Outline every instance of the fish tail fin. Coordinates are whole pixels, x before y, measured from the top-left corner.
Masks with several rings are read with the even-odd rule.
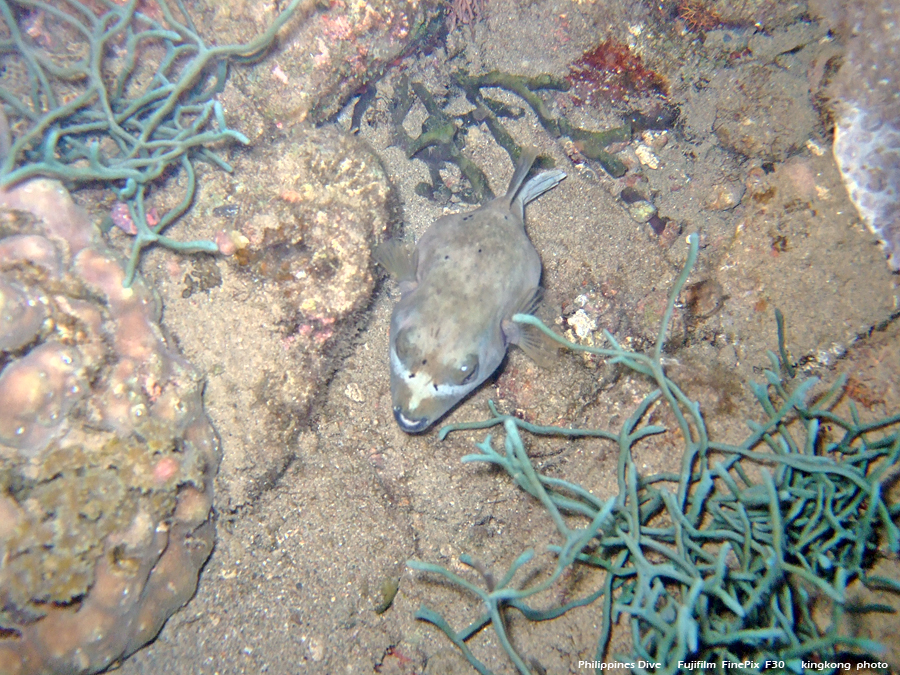
[[[520,218],[524,219],[524,209],[525,205],[537,198],[560,183],[566,177],[566,173],[560,170],[556,169],[549,171],[543,172],[535,176],[525,183],[512,204],[511,208]]]
[[[518,165],[511,181],[505,197],[510,206],[510,210],[524,221],[524,209],[527,204],[554,187],[567,176],[564,172],[558,169],[540,173],[534,176],[526,182],[525,179],[537,156],[537,151],[533,148],[527,148],[522,151]]]
[[[524,185],[517,198],[523,202],[523,205],[532,201],[560,183],[567,175],[564,171],[556,169],[549,171],[543,172],[535,176]]]

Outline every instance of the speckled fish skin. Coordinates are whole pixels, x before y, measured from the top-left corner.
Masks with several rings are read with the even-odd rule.
[[[521,159],[506,194],[470,212],[446,216],[437,220],[420,239],[406,279],[401,278],[401,298],[393,310],[390,332],[391,390],[394,416],[402,430],[410,434],[425,431],[494,372],[501,363],[510,343],[524,344],[522,329],[510,319],[515,312],[529,312],[539,291],[541,260],[524,229],[524,205],[558,184],[566,175],[560,170],[545,172],[523,182],[536,156],[534,152],[526,152]]]

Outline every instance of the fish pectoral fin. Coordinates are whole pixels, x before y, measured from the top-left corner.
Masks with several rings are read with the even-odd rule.
[[[374,260],[392,276],[400,282],[410,282],[415,281],[417,268],[417,250],[411,245],[396,239],[389,239],[376,247],[373,253]]]
[[[518,304],[513,314],[519,313],[524,314],[534,314],[538,306],[543,299],[544,291],[543,287],[539,287],[534,290],[533,294],[524,296],[523,298]]]
[[[524,351],[526,355],[541,367],[548,368],[552,366],[557,357],[560,346],[551,338],[545,334],[537,327],[527,324],[521,324],[508,319],[503,322],[501,326],[505,336],[509,342],[515,344]]]
[[[560,348],[558,344],[535,326],[514,322],[511,317],[501,322],[501,328],[508,343],[516,344],[539,366],[547,368],[552,366]],[[513,314],[533,314],[543,297],[543,288],[538,287],[533,291],[523,296],[517,304]]]

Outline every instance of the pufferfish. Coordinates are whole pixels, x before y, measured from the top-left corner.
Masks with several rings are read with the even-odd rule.
[[[537,155],[532,149],[523,152],[506,194],[470,212],[444,216],[433,223],[412,251],[396,240],[388,240],[376,250],[375,259],[399,280],[401,297],[393,310],[390,328],[390,374],[393,414],[401,429],[409,434],[425,431],[493,373],[501,363],[510,344],[516,344],[537,362],[545,362],[552,348],[539,330],[511,321],[515,313],[531,313],[540,299],[541,260],[524,227],[524,206],[557,185],[567,175],[559,170],[547,171],[525,180]]]

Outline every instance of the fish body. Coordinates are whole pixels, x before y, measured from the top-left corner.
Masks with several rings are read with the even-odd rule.
[[[506,194],[470,212],[445,216],[435,221],[422,237],[411,255],[395,242],[386,242],[377,255],[380,262],[400,280],[401,298],[393,310],[390,331],[391,392],[394,416],[402,430],[412,434],[424,431],[497,370],[511,342],[519,345],[535,358],[546,356],[547,346],[540,333],[514,323],[511,318],[516,312],[531,312],[540,295],[541,260],[524,229],[524,205],[558,184],[566,176],[561,170],[547,171],[524,182],[537,154],[526,151],[521,159]]]

